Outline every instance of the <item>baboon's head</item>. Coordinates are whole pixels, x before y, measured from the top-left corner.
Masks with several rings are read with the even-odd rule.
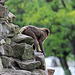
[[[47,37],[50,33],[49,29],[45,28],[41,28],[41,30],[45,32],[47,35]]]
[[[22,34],[24,34],[25,30],[28,28],[24,26],[24,27],[21,28],[19,32]]]

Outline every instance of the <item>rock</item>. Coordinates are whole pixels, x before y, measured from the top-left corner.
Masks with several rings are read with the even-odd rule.
[[[10,64],[8,58],[4,56],[0,57],[2,58],[2,63],[4,68],[8,68],[6,67],[10,66]]]
[[[2,63],[4,68],[15,69],[14,65],[13,67],[14,63],[14,60],[11,58],[4,56],[2,56],[1,59],[2,59]]]
[[[14,57],[14,53],[12,47],[8,44],[4,44],[3,47],[5,55],[4,53],[4,55]]]
[[[0,75],[3,70],[2,61],[0,56]]]
[[[18,26],[11,23],[7,23],[6,21],[2,21],[0,25],[0,39],[8,37],[9,38],[11,38],[16,35],[19,31],[19,27]]]
[[[2,72],[1,75],[12,75],[10,73],[6,72]]]
[[[0,42],[1,46],[2,45],[6,43],[4,39],[3,38]]]
[[[11,39],[10,38],[6,38],[6,43],[10,45],[11,43]]]
[[[8,18],[9,23],[10,23],[15,19],[15,15],[10,12],[9,11]]]
[[[0,46],[0,56],[4,55],[5,53],[3,47],[4,46]]]
[[[8,23],[11,27],[12,28],[13,28],[15,34],[16,32],[16,35],[19,31],[19,26],[17,25],[11,24],[13,23]]]
[[[37,69],[33,71],[32,75],[47,75],[45,71],[40,69]]]
[[[7,37],[7,33],[8,35],[10,31],[9,30],[7,27],[7,25],[5,26],[4,24],[2,27],[2,32],[3,38],[6,38]]]
[[[6,43],[4,39],[3,38],[0,42],[0,56],[1,56],[5,54],[4,50],[3,45],[4,44]]]
[[[0,24],[0,40],[1,40],[3,36],[2,35],[2,24]]]
[[[21,62],[17,62],[20,68],[21,69],[25,70],[29,70],[30,71],[35,69],[39,67],[41,63],[38,61],[32,60],[28,60],[30,61]]]
[[[9,57],[11,58],[4,56],[0,57],[2,58],[2,63],[4,68],[15,69],[13,70],[17,69],[20,70],[18,69],[25,70],[29,70],[29,71],[33,70],[37,68],[42,64],[38,61],[33,60],[21,61],[17,59],[13,58]]]
[[[21,44],[16,44],[12,46],[14,54],[14,58],[15,57],[21,60],[30,60],[34,59],[34,51],[31,45],[29,45],[25,43],[19,43]]]
[[[0,74],[3,75],[31,75],[31,72],[30,71],[20,70],[16,70],[6,69]]]
[[[9,11],[7,7],[5,6],[0,5],[0,18],[4,18],[4,17],[8,16]]]
[[[2,35],[5,36],[5,34],[7,38],[9,34],[14,34],[14,35],[10,37],[14,37],[13,36],[17,33],[19,32],[19,28],[16,24],[16,27],[14,24],[10,23],[8,23],[4,21],[3,23],[2,21],[1,29]]]
[[[40,61],[41,62],[41,66],[38,68],[45,70],[46,67],[45,60],[43,53],[37,52],[35,50],[34,55],[35,53],[35,59],[36,61]]]
[[[7,34],[11,33],[15,33],[14,29],[11,24],[10,24],[6,22],[3,24],[3,28],[5,28],[5,30],[7,33]]]
[[[40,73],[33,73],[30,75],[40,75]]]
[[[2,23],[4,24],[0,24],[1,29],[0,27],[0,33],[2,37],[2,38],[6,38],[8,33],[11,32],[8,30],[11,30],[7,23],[5,22]]]
[[[14,30],[16,34],[19,33],[19,29],[18,25],[15,25],[15,26]]]
[[[4,68],[16,70],[17,68],[19,70],[20,69],[18,64],[16,64],[18,63],[14,61],[21,61],[19,60],[11,57],[3,56],[0,58],[2,59],[2,63]]]
[[[32,43],[33,45],[33,39],[29,36],[21,34],[18,35],[13,38],[16,43],[26,43],[31,45]]]
[[[9,38],[13,38],[11,37],[15,36],[15,33],[11,33],[7,34],[8,39]]]

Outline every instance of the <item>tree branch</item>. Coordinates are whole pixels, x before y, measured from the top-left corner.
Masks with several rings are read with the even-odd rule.
[[[66,6],[64,0],[61,0],[62,3],[65,8],[66,8]]]

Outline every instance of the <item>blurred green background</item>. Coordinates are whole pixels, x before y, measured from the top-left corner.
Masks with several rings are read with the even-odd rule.
[[[50,34],[48,38],[46,40],[43,45],[44,45],[44,48],[46,53],[46,57],[49,56],[55,56],[59,58],[62,68],[63,67],[65,74],[66,75],[71,75],[71,73],[67,64],[67,61],[74,61],[75,51],[75,0],[8,0],[6,3],[6,4],[11,12],[16,16],[16,19],[14,20],[14,24],[19,25],[20,28],[27,25],[33,25],[38,27],[42,27],[42,28],[44,27],[49,29],[50,30]]]

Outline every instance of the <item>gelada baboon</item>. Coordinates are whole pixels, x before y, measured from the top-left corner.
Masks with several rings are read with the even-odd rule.
[[[20,33],[30,36],[34,39],[34,45],[33,45],[33,48],[36,48],[37,51],[38,53],[40,51],[39,49],[39,46],[40,46],[41,52],[44,54],[45,57],[45,52],[44,52],[43,44],[42,43],[43,43],[43,41],[48,37],[49,34],[49,30],[47,28],[38,28],[34,26],[25,26],[21,28]],[[40,45],[38,46],[38,45]],[[39,43],[39,44],[38,44]]]

